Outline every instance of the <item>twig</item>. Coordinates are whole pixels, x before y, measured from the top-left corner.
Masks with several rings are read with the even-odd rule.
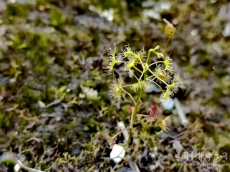
[[[17,163],[23,168],[29,171],[34,172],[45,172],[43,171],[42,171],[30,168],[22,164],[20,160],[17,160]]]

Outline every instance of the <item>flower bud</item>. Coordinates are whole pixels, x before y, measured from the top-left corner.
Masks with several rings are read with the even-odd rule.
[[[175,34],[176,30],[176,28],[169,22],[165,19],[163,19],[166,24],[167,24],[165,28],[165,34],[170,37],[171,37]]]

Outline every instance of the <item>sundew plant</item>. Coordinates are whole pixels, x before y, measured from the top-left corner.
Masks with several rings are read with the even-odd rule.
[[[165,19],[164,20],[165,24],[166,22],[165,33],[168,37],[165,47],[162,52],[159,52],[160,48],[159,45],[154,48],[149,50],[146,57],[146,52],[143,50],[136,52],[134,51],[128,46],[125,47],[122,53],[123,60],[117,60],[116,52],[116,48],[110,52],[110,64],[108,70],[110,75],[112,73],[115,65],[118,64],[124,64],[124,71],[130,72],[136,79],[135,83],[130,84],[124,82],[123,78],[118,78],[111,84],[110,89],[110,94],[111,98],[119,102],[124,96],[128,95],[133,103],[132,112],[130,120],[130,124],[129,129],[130,131],[128,145],[132,134],[132,130],[135,120],[136,122],[137,115],[145,117],[151,120],[157,120],[157,122],[162,131],[168,131],[167,118],[159,118],[157,114],[158,110],[158,104],[156,104],[152,107],[147,109],[151,110],[150,111],[149,115],[138,114],[138,110],[140,106],[145,106],[141,99],[145,89],[149,83],[153,83],[159,87],[162,91],[160,98],[161,102],[165,101],[172,96],[178,89],[181,85],[181,80],[179,76],[175,72],[172,66],[173,62],[171,58],[165,53],[170,42],[171,38],[174,34],[176,30],[172,24]],[[150,59],[153,55],[157,56],[157,61],[150,63]],[[114,137],[110,137],[109,142],[111,143],[116,134]],[[133,93],[137,94],[136,99],[134,97]]]

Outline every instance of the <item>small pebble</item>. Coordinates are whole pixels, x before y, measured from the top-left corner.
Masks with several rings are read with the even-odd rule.
[[[166,110],[171,111],[174,107],[175,103],[173,99],[170,98],[166,100],[167,101],[162,102],[162,106],[164,110]]]
[[[114,144],[114,145],[110,154],[110,158],[114,160],[113,161],[116,163],[119,163],[122,159],[123,158],[125,157],[125,151],[124,147],[120,146],[121,145]]]

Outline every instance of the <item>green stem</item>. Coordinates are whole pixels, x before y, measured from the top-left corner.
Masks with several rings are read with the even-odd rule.
[[[131,122],[130,123],[129,138],[127,144],[128,146],[130,144],[132,132],[132,129],[136,118],[137,110],[139,104],[140,94],[137,102],[135,105],[133,110],[132,111]]]
[[[142,73],[142,71],[140,70],[135,66],[132,67],[135,68],[138,72]]]
[[[161,47],[157,46],[153,49],[151,49],[148,51],[148,55],[146,60],[146,64],[150,63],[149,62],[149,60],[151,52],[152,52],[157,55],[158,53],[155,51]],[[149,65],[148,67],[144,72],[144,79],[146,82],[147,74],[146,76],[146,71],[149,70]],[[151,63],[150,67],[152,65]],[[156,63],[156,62],[155,61],[155,63]]]
[[[164,61],[158,61],[156,62],[155,62],[149,65],[148,67],[149,67],[156,64],[160,63],[164,63]]]
[[[139,80],[135,74],[133,74],[135,73],[130,70],[129,72],[131,72],[137,80]]]
[[[151,52],[152,52],[157,55],[158,53],[155,51],[161,47],[157,46],[153,49],[150,49],[148,52],[148,54],[146,62],[148,64]]]
[[[137,108],[139,104],[139,100],[135,105],[132,113],[131,119],[130,128],[134,128],[133,127],[135,121],[135,117],[137,113]]]
[[[132,100],[135,105],[136,103],[134,99],[130,93],[129,93],[124,89],[122,89],[125,93],[129,95]]]
[[[143,63],[140,57],[134,53],[130,52],[130,54],[131,54],[139,59],[141,63]]]
[[[165,47],[163,51],[162,52],[163,55],[165,52],[166,51],[171,39],[171,37],[169,36]]]
[[[139,81],[140,81],[143,75],[147,70],[144,70],[138,80]]]
[[[148,52],[148,54],[146,62],[148,64],[151,52],[155,52],[155,49],[150,49]]]
[[[148,68],[149,72],[153,74],[155,77],[168,86],[168,85],[165,81],[160,78],[153,72]]]
[[[142,93],[143,95],[143,90],[142,90],[139,95],[138,97],[138,101],[135,104],[134,108],[132,112],[130,127],[129,135],[129,139],[127,143],[127,145],[129,145],[131,140],[132,130],[134,123],[136,119],[137,114],[137,110],[138,106],[141,101]],[[160,47],[158,46],[153,49],[150,49],[148,52],[147,61],[146,59],[146,64],[148,64],[151,52],[156,53],[154,54],[158,54],[155,50],[159,49]],[[147,74],[146,73],[148,69],[151,73],[152,72],[149,68],[149,67],[143,71],[140,78],[138,79],[140,80],[144,73],[144,80],[145,82],[147,78]],[[144,63],[142,62],[140,58],[141,65],[142,64]],[[165,83],[164,80],[163,82]],[[167,86],[167,83],[166,84]]]
[[[153,80],[157,78],[153,75],[152,75],[148,77],[147,76],[147,80],[148,80],[153,77],[155,77],[151,80]]]
[[[160,88],[163,93],[165,91],[159,86],[160,85],[155,82],[151,80],[149,81],[153,83],[156,85]]]

